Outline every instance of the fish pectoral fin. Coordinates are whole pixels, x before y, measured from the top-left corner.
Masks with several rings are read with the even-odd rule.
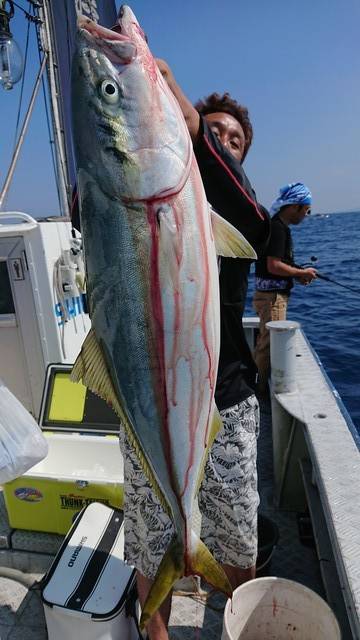
[[[75,383],[82,381],[85,386],[112,406],[114,410],[125,425],[128,421],[116,395],[114,387],[104,358],[102,350],[97,340],[94,330],[92,328],[86,337],[79,355],[76,360],[70,375],[70,380]]]
[[[140,629],[144,628],[153,614],[157,611],[170,592],[175,582],[184,575],[185,571],[184,556],[184,547],[179,537],[175,534],[163,557],[142,610],[140,621]]]
[[[209,584],[229,597],[232,597],[232,587],[222,567],[215,559],[209,550],[196,533],[192,530],[191,535],[191,558],[190,558],[192,574],[198,575],[205,579]]]
[[[216,250],[217,254],[224,257],[253,259],[257,259],[257,254],[251,245],[241,233],[231,224],[223,218],[211,207],[210,210]]]

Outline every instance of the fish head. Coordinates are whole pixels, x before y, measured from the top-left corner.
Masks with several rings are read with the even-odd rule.
[[[78,18],[78,33],[72,69],[72,92],[73,134],[78,168],[82,169],[98,183],[106,194],[115,199],[139,201],[169,196],[179,191],[189,172],[192,154],[191,140],[179,106],[162,76],[148,46],[145,35],[130,8],[125,6],[121,9],[114,29],[107,29],[84,17]]]

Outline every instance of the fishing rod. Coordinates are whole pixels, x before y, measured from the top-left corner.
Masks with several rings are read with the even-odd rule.
[[[316,271],[316,274],[317,278],[324,280],[337,285],[348,290],[357,294],[360,295],[360,290],[349,286],[339,282],[323,274]],[[316,263],[318,259],[316,256],[311,256],[310,261],[311,259],[311,264],[309,263],[300,266],[299,268],[305,268],[308,266],[313,266],[313,263]]]

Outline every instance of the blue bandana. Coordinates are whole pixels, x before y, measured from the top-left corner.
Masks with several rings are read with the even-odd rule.
[[[269,212],[273,215],[279,211],[282,207],[293,204],[302,205],[310,205],[312,201],[311,191],[302,183],[299,182],[295,183],[291,183],[281,188],[279,192],[279,196],[272,204]]]

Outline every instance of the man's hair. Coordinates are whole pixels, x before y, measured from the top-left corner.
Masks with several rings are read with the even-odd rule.
[[[244,132],[245,140],[244,155],[243,153],[242,161],[245,159],[253,138],[253,129],[249,118],[248,109],[245,107],[239,104],[226,92],[222,96],[217,93],[213,93],[202,100],[199,100],[195,105],[196,110],[202,115],[204,116],[211,113],[224,112],[233,116],[240,124]]]

